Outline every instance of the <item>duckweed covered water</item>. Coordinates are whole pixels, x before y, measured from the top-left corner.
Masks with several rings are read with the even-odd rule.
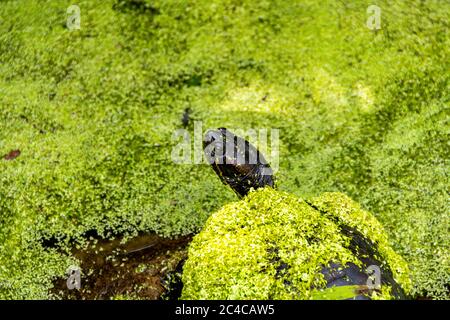
[[[81,264],[71,250],[85,246],[87,231],[94,230],[104,239],[123,233],[132,238],[142,232],[155,232],[163,236],[176,237],[198,232],[210,214],[236,198],[206,165],[175,165],[171,160],[173,131],[184,126],[193,134],[193,120],[202,121],[204,128],[280,128],[280,169],[277,175],[280,189],[304,198],[336,190],[347,194],[376,216],[388,233],[390,245],[409,263],[413,281],[412,295],[449,299],[450,265],[448,182],[449,152],[449,20],[450,4],[446,1],[376,1],[381,10],[381,29],[377,31],[367,29],[367,8],[373,1],[336,1],[136,0],[78,1],[81,15],[81,29],[71,31],[66,27],[67,9],[73,2],[64,0],[48,1],[28,0],[0,2],[0,193],[0,298],[46,299],[53,296],[52,289],[55,278],[64,277],[68,266]],[[189,122],[182,121],[186,108],[192,110]]]

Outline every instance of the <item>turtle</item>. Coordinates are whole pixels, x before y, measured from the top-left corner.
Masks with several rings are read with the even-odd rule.
[[[224,184],[229,185],[236,194],[241,198],[245,196],[250,190],[261,188],[267,186],[274,187],[275,181],[273,171],[262,153],[246,140],[234,134],[225,128],[220,128],[216,130],[210,130],[206,133],[203,145],[206,159],[220,178]]]
[[[407,264],[391,247],[381,225],[372,214],[360,208],[358,204],[342,193],[328,193],[312,199],[304,199],[277,189],[274,173],[263,154],[247,140],[222,127],[207,132],[203,143],[206,159],[222,182],[236,193],[239,200],[224,207],[209,217],[202,231],[196,235],[190,245],[182,276],[183,286],[182,299],[353,299],[358,300],[377,299],[407,299],[410,288],[410,282]]]

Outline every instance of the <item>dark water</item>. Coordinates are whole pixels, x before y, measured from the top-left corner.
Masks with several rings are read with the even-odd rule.
[[[67,278],[62,278],[55,280],[52,292],[59,295],[64,299],[110,299],[119,295],[125,295],[137,299],[160,299],[163,295],[167,295],[167,288],[174,285],[167,279],[173,280],[173,274],[187,256],[187,246],[193,236],[187,236],[174,239],[166,239],[153,234],[142,234],[121,245],[121,239],[109,240],[100,240],[82,250],[74,250],[73,255],[81,261],[80,289],[69,289],[67,285]]]

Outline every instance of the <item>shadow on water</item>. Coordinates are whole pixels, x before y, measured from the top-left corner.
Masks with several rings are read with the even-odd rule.
[[[181,292],[181,282],[179,276],[183,263],[187,256],[187,247],[193,236],[186,236],[175,239],[162,238],[154,234],[142,234],[121,244],[121,239],[109,240],[98,240],[82,250],[73,250],[73,254],[80,262],[81,275],[80,289],[69,289],[67,285],[67,278],[59,278],[54,281],[54,287],[51,292],[64,299],[108,299],[126,296],[135,299],[156,299],[167,298],[171,299],[178,298]]]

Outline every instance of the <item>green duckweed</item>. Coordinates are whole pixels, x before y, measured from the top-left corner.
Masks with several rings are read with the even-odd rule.
[[[265,188],[251,193],[241,201],[230,203],[212,215],[208,220],[204,228],[194,239],[190,245],[188,259],[183,270],[183,299],[311,299],[320,297],[319,291],[326,288],[326,281],[321,271],[324,266],[329,266],[333,263],[343,266],[350,263],[363,267],[362,263],[350,250],[350,238],[341,232],[340,225],[346,225],[361,233],[374,244],[377,254],[376,259],[382,263],[381,267],[391,270],[394,278],[407,293],[411,291],[411,281],[407,264],[389,245],[386,234],[379,222],[368,212],[360,209],[359,205],[343,194],[337,193],[327,193],[313,199],[309,202],[287,193],[276,191],[271,188]],[[391,298],[389,286],[383,284],[381,293],[373,293],[373,298],[386,299]],[[334,292],[330,297],[345,296],[346,292]]]

